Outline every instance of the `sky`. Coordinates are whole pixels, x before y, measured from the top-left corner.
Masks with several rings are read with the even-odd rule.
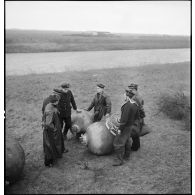
[[[187,35],[190,35],[191,27],[191,2],[189,1],[55,1],[57,2],[51,1],[5,1],[5,15],[6,29],[16,28],[19,29],[53,30],[87,31],[107,31],[115,33],[128,33],[151,34]]]

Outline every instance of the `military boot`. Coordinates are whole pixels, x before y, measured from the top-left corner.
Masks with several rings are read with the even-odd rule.
[[[130,156],[131,148],[131,139],[129,138],[126,143],[125,146],[125,150],[123,158],[125,160],[129,160]]]
[[[124,161],[123,163],[123,152],[119,151],[115,152],[117,153],[116,157],[117,157],[114,161],[113,165],[111,166],[119,166],[123,165]]]
[[[123,159],[127,161],[130,159],[130,150],[126,150],[124,154]]]
[[[137,151],[140,147],[140,139],[137,135],[136,137],[132,137],[133,142],[131,148],[132,151]]]

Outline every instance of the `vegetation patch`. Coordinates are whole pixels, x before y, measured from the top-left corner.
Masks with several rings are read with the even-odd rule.
[[[191,118],[190,119],[191,109],[190,100],[182,91],[178,91],[173,94],[162,94],[159,99],[158,102],[159,112],[163,112],[165,114],[170,118],[176,120],[182,120],[185,124],[186,130],[190,130]]]

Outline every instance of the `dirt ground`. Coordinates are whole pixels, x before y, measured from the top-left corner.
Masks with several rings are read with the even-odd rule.
[[[14,184],[5,188],[6,193],[30,194],[49,193],[63,194],[80,193],[127,193],[131,194],[142,193],[150,194],[179,193],[191,193],[191,132],[185,130],[184,124],[180,121],[171,120],[166,116],[161,113],[157,114],[158,110],[156,103],[160,95],[164,93],[171,93],[182,90],[186,95],[190,96],[190,62],[176,64],[151,65],[140,67],[97,70],[93,70],[82,72],[56,73],[39,75],[15,76],[6,77],[6,127],[5,131],[14,134],[24,149],[26,158],[23,174],[20,180]],[[144,106],[146,114],[145,122],[153,131],[149,134],[141,137],[141,148],[136,152],[131,153],[130,160],[120,167],[113,167],[112,165],[114,154],[103,156],[96,156],[88,152],[86,147],[74,139],[64,142],[70,152],[63,155],[63,158],[58,160],[53,168],[45,168],[43,162],[42,134],[41,123],[41,107],[44,98],[49,95],[53,88],[58,86],[63,80],[71,83],[72,89],[78,108],[86,108],[92,99],[96,91],[96,82],[103,82],[106,86],[105,92],[111,97],[112,103],[112,113],[117,112],[121,106],[121,97],[124,92],[124,87],[133,82],[138,83],[140,95],[144,98],[145,104]]]

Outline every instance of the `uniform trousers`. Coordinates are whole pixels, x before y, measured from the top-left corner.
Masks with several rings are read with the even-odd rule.
[[[129,156],[131,149],[131,139],[130,137],[131,129],[130,127],[126,127],[121,133],[120,135],[116,135],[113,142],[114,149],[117,154],[117,156],[121,161],[124,155]]]
[[[60,119],[62,126],[63,129],[64,122],[65,123],[65,127],[63,130],[62,128],[63,134],[65,136],[66,136],[68,131],[71,127],[71,116],[60,116]]]

